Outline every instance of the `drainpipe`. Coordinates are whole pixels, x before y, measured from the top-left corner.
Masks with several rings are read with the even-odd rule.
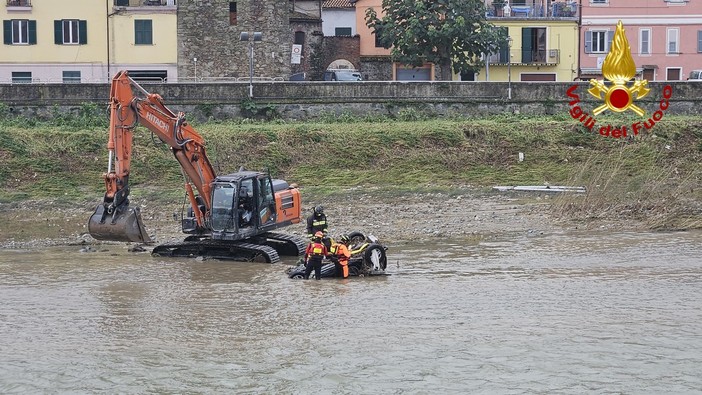
[[[110,68],[110,34],[109,23],[110,19],[109,8],[109,4],[110,0],[106,0],[106,41],[107,55],[106,59],[107,65],[107,79],[108,83],[111,75]]]
[[[577,35],[578,33],[577,42],[577,79],[581,81],[581,45],[582,37],[581,39],[582,33],[582,0],[578,0],[578,16]]]

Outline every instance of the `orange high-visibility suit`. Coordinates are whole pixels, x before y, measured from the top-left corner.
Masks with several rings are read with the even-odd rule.
[[[339,263],[337,267],[337,275],[339,275],[339,268],[343,278],[347,278],[349,273],[348,266],[348,262],[351,255],[346,245],[342,243],[332,244],[331,253],[337,257]]]

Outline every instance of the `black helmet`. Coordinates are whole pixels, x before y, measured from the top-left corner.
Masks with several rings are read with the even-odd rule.
[[[350,240],[348,236],[347,235],[343,235],[341,236],[340,236],[339,240],[343,243],[345,244],[349,242]]]
[[[317,214],[322,214],[324,213],[324,209],[322,205],[317,205],[319,206],[314,207],[314,212]]]

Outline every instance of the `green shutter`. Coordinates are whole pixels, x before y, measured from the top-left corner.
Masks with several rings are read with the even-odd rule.
[[[135,34],[135,44],[140,45],[149,45],[153,44],[152,39],[152,20],[134,20]]]
[[[148,20],[146,23],[147,33],[146,31],[147,37],[147,44],[152,45],[153,43],[153,25],[152,20]]]
[[[532,52],[534,48],[533,47],[533,42],[534,28],[522,28],[522,56],[521,63],[529,63],[533,62]]]
[[[63,43],[62,20],[55,20],[54,23],[55,43],[55,44],[60,45],[64,44]]]
[[[9,20],[3,20],[3,29],[4,37],[3,35],[4,43],[4,44],[9,45],[13,44],[12,43],[12,30],[11,21]]]
[[[29,42],[27,42],[31,45],[36,45],[37,43],[37,25],[36,21],[32,20],[31,20],[29,21],[28,22],[28,36]]]
[[[499,63],[506,63],[510,62],[509,56],[510,54],[510,50],[508,41],[507,40],[503,42],[502,42],[499,49]],[[505,37],[509,37],[508,27],[500,27],[499,29],[503,32]]]
[[[79,20],[79,44],[87,44],[87,21],[85,20]]]

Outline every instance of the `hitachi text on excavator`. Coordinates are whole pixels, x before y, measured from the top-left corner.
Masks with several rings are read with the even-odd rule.
[[[129,182],[133,137],[137,125],[145,127],[169,147],[180,166],[185,179],[184,185],[189,207],[181,217],[182,231],[188,235],[183,241],[156,245],[151,254],[163,256],[202,256],[211,258],[275,263],[280,261],[280,255],[298,256],[304,253],[307,242],[302,237],[271,231],[301,221],[301,202],[299,189],[283,180],[273,179],[267,173],[241,170],[227,175],[216,175],[213,167],[206,154],[204,140],[186,120],[182,112],[174,113],[165,106],[161,95],[149,93],[129,76],[126,71],[120,71],[112,79],[110,94],[110,122],[108,142],[108,171],[103,175],[106,189],[103,200],[89,219],[89,233],[94,239],[154,244],[145,229],[139,208],[130,206],[129,198],[130,188]]]

